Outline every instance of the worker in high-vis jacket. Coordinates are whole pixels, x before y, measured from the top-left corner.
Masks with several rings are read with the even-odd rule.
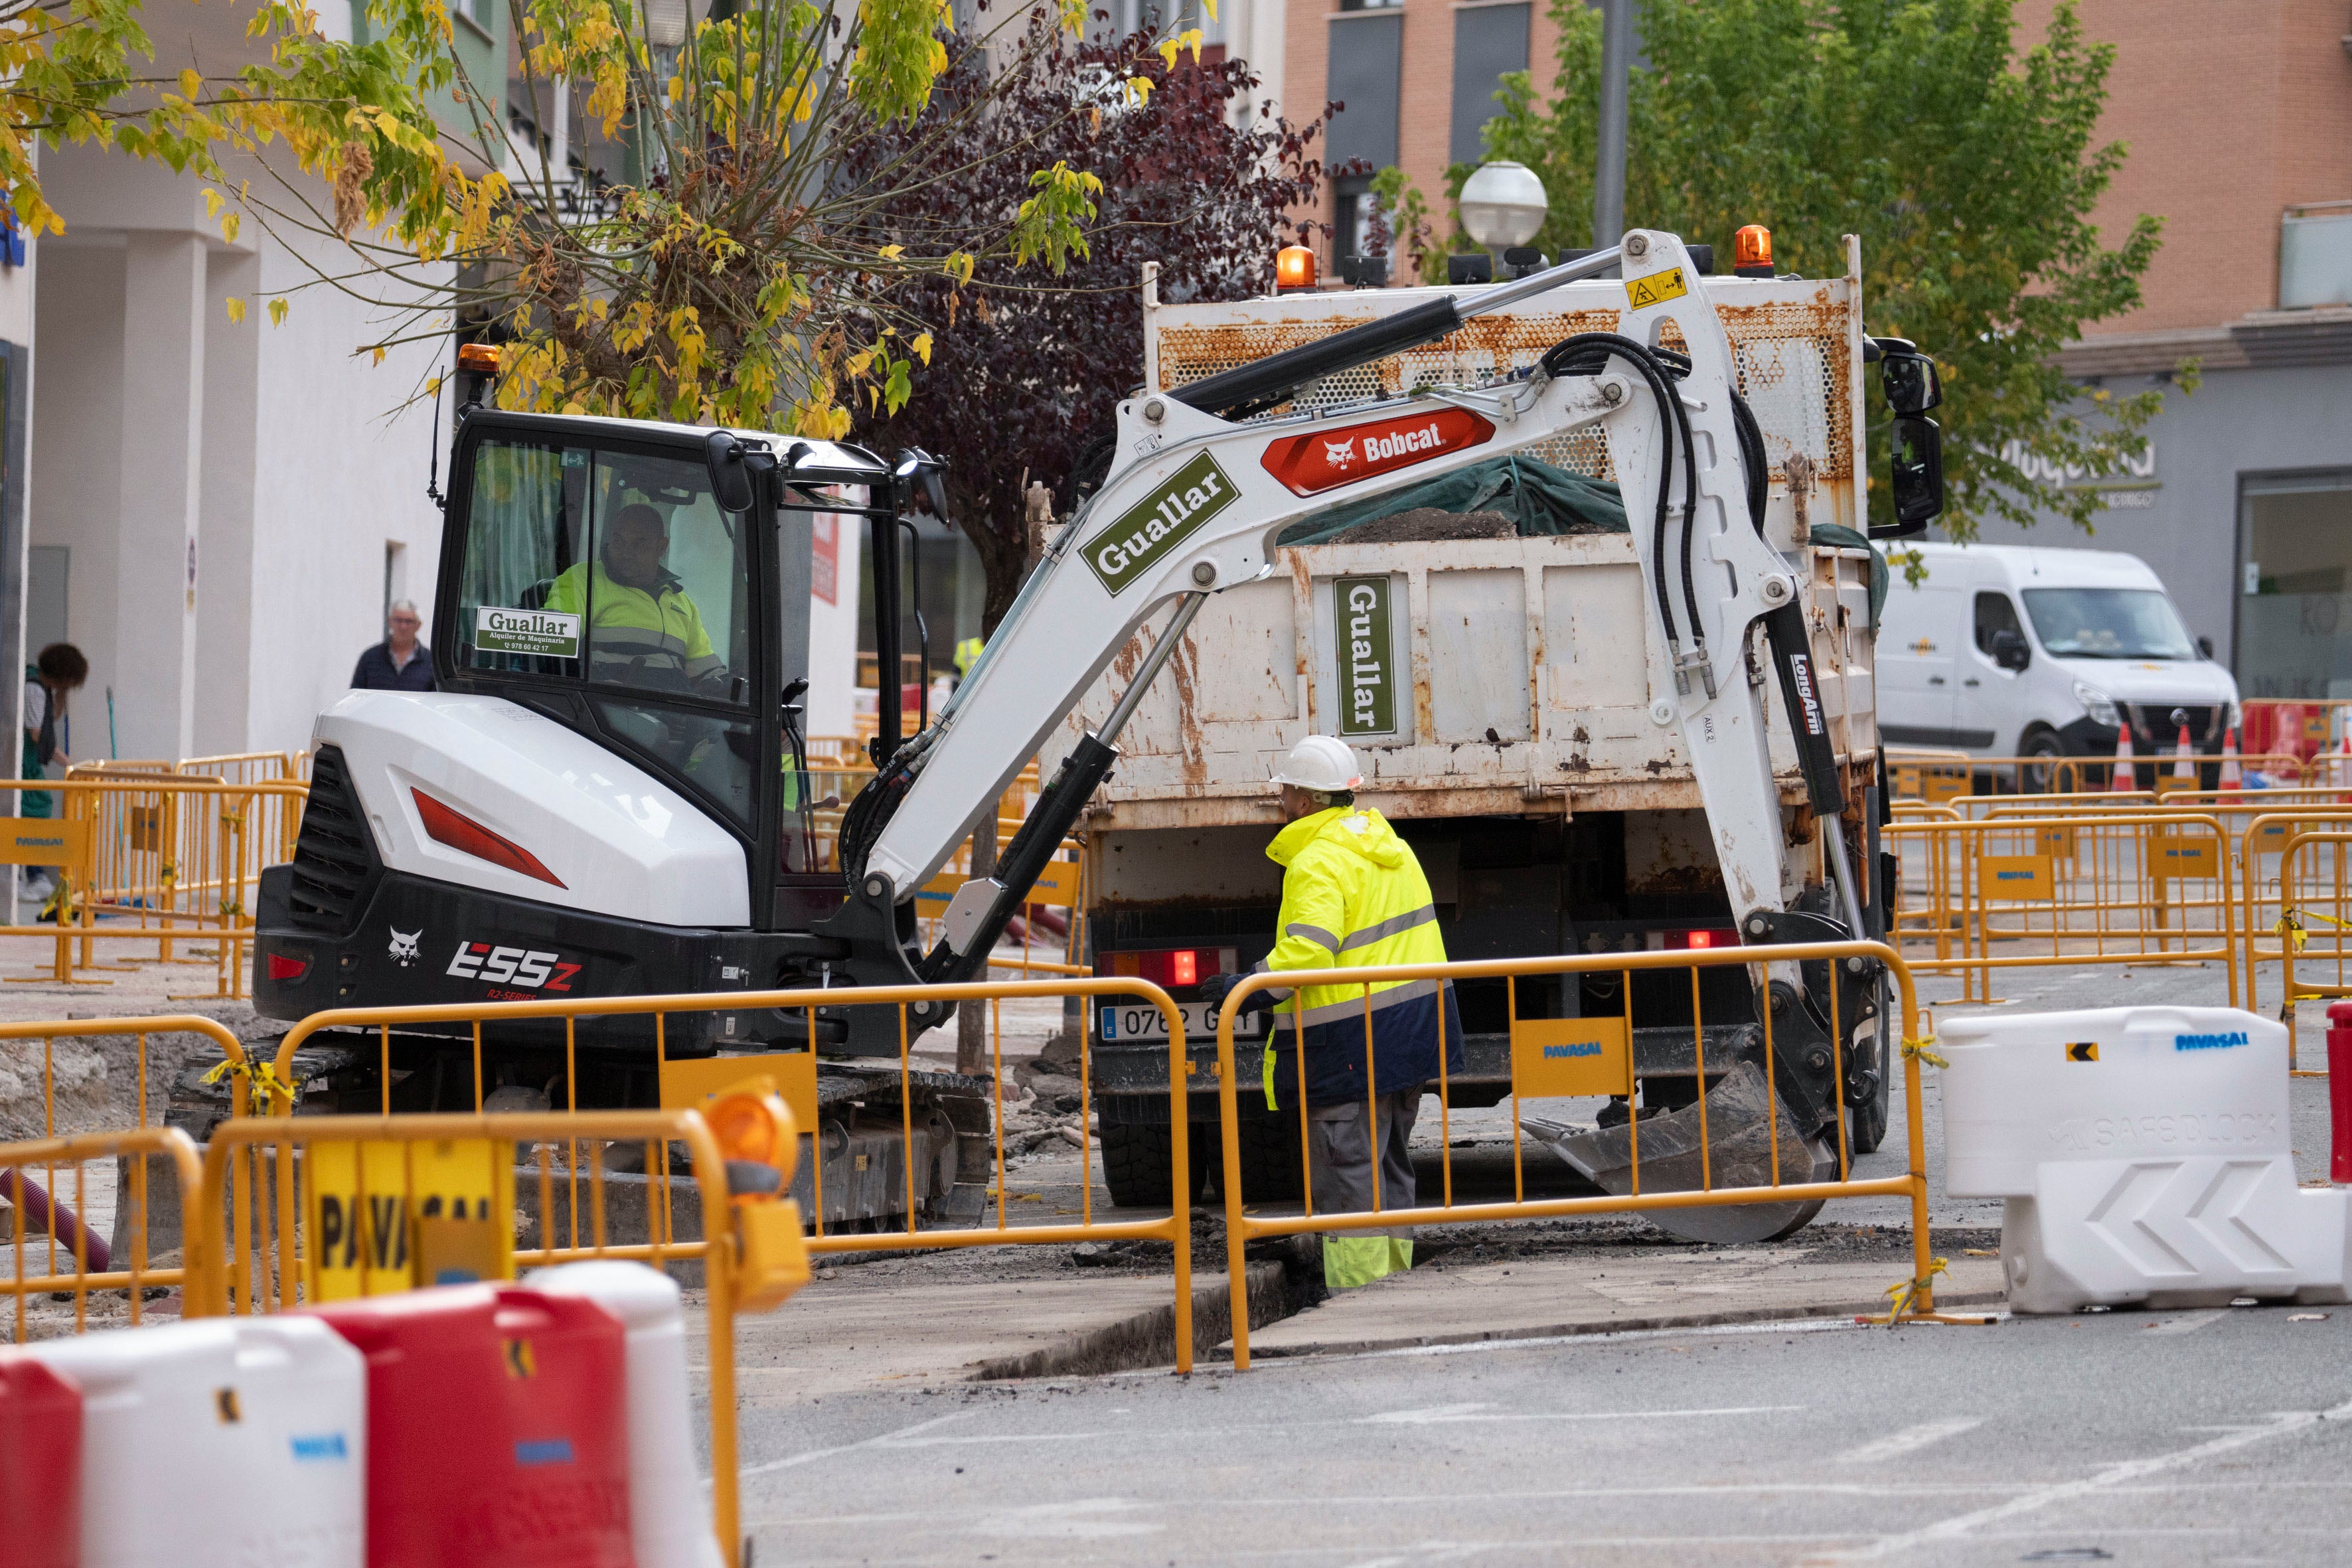
[[[1462,1033],[1453,992],[1430,977],[1361,984],[1318,984],[1252,993],[1243,1009],[1275,1011],[1261,1072],[1268,1109],[1296,1111],[1303,1077],[1312,1198],[1318,1214],[1414,1207],[1415,1180],[1408,1146],[1422,1097],[1438,1079],[1441,1050],[1450,1072],[1462,1069]],[[1379,813],[1354,804],[1362,775],[1352,749],[1331,736],[1309,736],[1291,751],[1274,777],[1288,825],[1272,840],[1267,856],[1286,869],[1275,945],[1260,968],[1278,972],[1438,963],[1446,959],[1429,886],[1414,853]],[[1322,1245],[1327,1284],[1335,1289],[1360,1286],[1412,1265],[1410,1227],[1327,1232]],[[1242,976],[1220,974],[1201,988],[1212,1010],[1219,1007]]]
[[[641,686],[724,695],[729,673],[715,651],[698,606],[680,581],[663,564],[669,541],[667,522],[655,507],[640,502],[620,506],[604,526],[603,547],[593,571],[583,563],[573,564],[555,579],[543,605],[546,610],[588,615],[592,657],[598,677]]]

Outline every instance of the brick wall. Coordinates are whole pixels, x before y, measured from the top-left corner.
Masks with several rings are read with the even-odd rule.
[[[1444,213],[1451,121],[1454,14],[1452,0],[1405,0],[1400,95],[1399,163],[1423,193],[1434,213]],[[1285,80],[1279,90],[1286,115],[1297,121],[1318,114],[1327,100],[1328,43],[1335,0],[1291,0],[1286,12]],[[1557,30],[1549,15],[1549,0],[1533,0],[1528,64],[1540,88],[1551,79]],[[1331,262],[1329,243],[1318,237],[1314,247],[1327,276]],[[1327,190],[1316,216],[1328,224],[1334,217],[1334,203]],[[1443,244],[1444,225],[1441,216],[1434,239]]]
[[[2098,140],[2126,142],[2129,153],[2094,216],[2112,242],[2142,212],[2167,217],[2162,247],[2143,282],[2144,306],[2133,313],[2098,322],[2086,336],[2212,327],[2276,306],[2279,219],[2289,203],[2352,198],[2352,62],[2338,39],[2352,29],[2352,5],[2344,0],[2081,0],[2084,32],[2117,47]],[[2031,47],[2045,32],[2053,0],[2027,0],[2019,6],[2019,45]]]
[[[2141,310],[2095,324],[2090,335],[2215,327],[2276,305],[2279,218],[2287,205],[2352,198],[2352,59],[2339,40],[2352,30],[2351,0],[2079,0],[2086,34],[2118,48],[2098,141],[2125,141],[2129,153],[2094,218],[2112,239],[2143,211],[2168,218],[2163,245],[2144,283]],[[1451,104],[1454,10],[1450,0],[1405,0],[1400,163],[1437,208],[1443,205]],[[1287,9],[1285,110],[1296,119],[1319,113],[1324,98],[1331,0],[1292,0]],[[1545,0],[1535,0],[1528,58],[1540,89],[1550,81],[1557,32]],[[2055,0],[2021,0],[2018,46],[2030,48],[2043,37]],[[1327,192],[1318,216],[1329,222],[1333,206]],[[1318,240],[1318,258],[1328,267],[1328,244]]]

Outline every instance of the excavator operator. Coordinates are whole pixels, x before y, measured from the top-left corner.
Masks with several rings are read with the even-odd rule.
[[[555,578],[544,605],[551,611],[588,614],[593,658],[599,673],[634,684],[722,696],[729,686],[726,667],[715,653],[697,604],[664,564],[669,529],[659,510],[640,501],[620,507],[605,525],[603,548],[593,570],[587,563],[576,563]]]
[[[1243,1011],[1270,1008],[1281,1015],[1263,1059],[1263,1084],[1269,1110],[1302,1082],[1297,1054],[1303,1036],[1311,1190],[1318,1213],[1404,1209],[1415,1205],[1415,1179],[1408,1145],[1424,1088],[1437,1077],[1441,1046],[1452,1072],[1463,1069],[1462,1032],[1453,991],[1426,977],[1360,984],[1318,985],[1251,994]],[[1445,954],[1429,885],[1412,851],[1378,812],[1354,805],[1362,773],[1351,747],[1332,736],[1310,736],[1293,748],[1274,777],[1288,825],[1269,844],[1268,857],[1286,868],[1276,945],[1259,968],[1282,972],[1444,963]],[[1409,1227],[1327,1233],[1322,1248],[1327,1285],[1335,1289],[1361,1286],[1412,1265],[1412,1234]],[[1201,995],[1213,1012],[1243,977],[1219,973],[1202,984]]]

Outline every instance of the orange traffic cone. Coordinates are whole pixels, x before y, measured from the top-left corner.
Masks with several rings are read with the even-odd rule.
[[[2243,805],[2243,795],[2238,793],[2242,782],[2237,731],[2234,727],[2225,731],[2218,784],[2221,792],[2221,802],[2225,805]]]
[[[2112,767],[2109,789],[2115,792],[2130,792],[2136,790],[2136,770],[2133,764],[2134,755],[2130,723],[2127,719],[2120,724],[2115,763]]]
[[[2188,724],[2185,721],[2179,725],[2174,763],[2170,771],[2174,790],[2194,790],[2198,781],[2194,750]]]

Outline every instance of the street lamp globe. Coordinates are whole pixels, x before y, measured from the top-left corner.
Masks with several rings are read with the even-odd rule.
[[[1481,165],[1465,182],[1456,204],[1465,229],[1475,242],[1490,250],[1525,245],[1535,237],[1548,213],[1548,201],[1543,184],[1534,172],[1515,161],[1495,161]]]

